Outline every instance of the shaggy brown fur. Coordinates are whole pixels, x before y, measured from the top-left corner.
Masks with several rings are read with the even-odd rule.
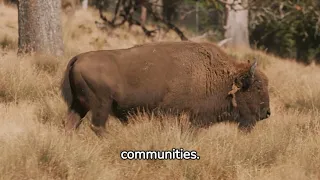
[[[105,124],[109,114],[113,114],[122,121],[126,122],[126,113],[133,109],[140,108],[152,110],[159,109],[164,111],[189,112],[192,116],[192,123],[204,125],[219,121],[232,120],[239,122],[239,127],[250,129],[255,125],[256,121],[267,118],[270,114],[267,77],[260,71],[255,69],[256,64],[239,64],[234,61],[225,53],[216,46],[208,43],[180,42],[163,42],[136,46],[126,49],[97,51],[80,54],[71,59],[66,69],[61,89],[64,98],[69,106],[69,116],[65,125],[66,130],[77,128],[88,111],[92,110],[92,129],[99,135],[105,132]]]

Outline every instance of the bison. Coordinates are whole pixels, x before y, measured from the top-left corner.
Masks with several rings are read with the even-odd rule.
[[[105,133],[105,125],[109,115],[113,115],[123,122],[127,122],[127,114],[133,110],[141,108],[152,111],[156,109],[165,112],[187,112],[191,115],[190,122],[202,125],[206,125],[216,122],[229,120],[237,122],[239,129],[245,129],[250,131],[257,121],[268,118],[270,114],[268,87],[268,80],[265,74],[257,68],[257,61],[252,64],[236,62],[216,45],[209,43],[183,42],[164,42],[139,45],[126,49],[93,51],[80,54],[72,58],[68,64],[61,84],[62,95],[68,106],[68,115],[65,126],[67,133],[81,125],[81,120],[90,109],[92,113],[91,128],[99,137]]]

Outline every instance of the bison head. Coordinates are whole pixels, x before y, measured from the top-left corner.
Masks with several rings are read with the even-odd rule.
[[[243,66],[240,71],[235,78],[233,84],[232,89],[229,93],[232,97],[232,103],[237,112],[237,116],[236,121],[238,121],[240,129],[244,129],[249,130],[255,125],[256,121],[262,120],[267,118],[271,115],[269,103],[268,80],[266,76],[260,71],[256,70],[257,64],[256,60],[251,66],[251,64]]]

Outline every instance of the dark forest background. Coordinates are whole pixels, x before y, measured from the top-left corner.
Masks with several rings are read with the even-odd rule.
[[[114,12],[118,8],[118,16],[123,18],[127,17],[127,20],[134,19],[137,21],[132,24],[138,23],[142,25],[150,23],[159,23],[159,20],[164,21],[169,28],[168,22],[176,27],[184,27],[200,36],[204,34],[213,41],[220,41],[230,37],[227,26],[233,25],[236,32],[239,27],[239,33],[231,36],[245,36],[242,44],[247,44],[252,48],[260,49],[284,58],[293,58],[308,65],[314,60],[318,65],[320,62],[320,0],[219,0],[90,0],[86,1],[80,0],[62,0],[62,6],[64,9],[81,8],[85,3],[89,6],[105,11]],[[248,15],[241,16],[241,21],[246,24],[244,30],[236,23],[237,19],[228,19],[231,11],[235,11],[234,16],[237,17],[239,12],[246,11]],[[130,10],[131,17],[121,14],[121,10],[128,15]],[[18,0],[8,0],[12,3],[16,3]],[[241,5],[241,9],[235,8]]]

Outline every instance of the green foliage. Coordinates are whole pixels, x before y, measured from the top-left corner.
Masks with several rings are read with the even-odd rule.
[[[264,49],[279,56],[287,58],[295,58],[299,61],[308,64],[311,62],[312,58],[314,58],[320,62],[320,0],[315,0],[248,0],[249,16],[249,35],[251,45],[260,49]],[[226,17],[225,2],[218,0],[199,0],[200,8],[199,16],[200,18],[200,31],[207,31],[212,28],[219,37],[216,39],[223,39],[224,28]],[[194,9],[196,0],[184,0],[183,4],[193,4]]]
[[[272,3],[269,1],[255,1],[255,3],[250,5],[250,24],[249,28],[250,32],[250,42],[255,44],[260,48],[266,48],[268,52],[272,52],[282,57],[298,58],[296,59],[307,64],[311,63],[311,57],[314,57],[317,52],[319,52],[320,36],[319,30],[320,24],[320,11],[319,2],[312,0],[307,0],[305,1],[273,1]]]

